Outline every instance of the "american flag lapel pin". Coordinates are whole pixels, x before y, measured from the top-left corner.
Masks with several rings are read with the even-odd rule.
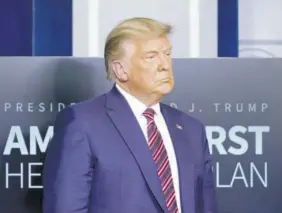
[[[177,124],[176,123],[176,127],[181,130],[183,129],[181,125]]]

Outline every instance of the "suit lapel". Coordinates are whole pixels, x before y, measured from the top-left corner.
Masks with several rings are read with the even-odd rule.
[[[161,103],[161,109],[169,131],[174,148],[177,161],[179,179],[182,213],[191,212],[195,212],[195,206],[194,199],[195,201],[194,192],[194,165],[192,159],[193,154],[191,150],[189,138],[189,129],[186,128],[183,123],[179,113],[176,113],[171,109],[167,106]]]
[[[158,177],[154,161],[153,162],[152,156],[147,144],[146,140],[140,127],[130,107],[125,99],[118,91],[114,86],[110,93],[108,93],[106,107],[108,108],[107,113],[117,129],[120,133],[126,144],[132,153],[149,187],[149,188],[161,207],[166,213],[166,207],[164,197]]]

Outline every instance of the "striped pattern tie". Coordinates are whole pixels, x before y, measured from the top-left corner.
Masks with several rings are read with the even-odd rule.
[[[179,213],[178,209],[176,199],[175,193],[172,176],[167,153],[160,133],[154,121],[154,116],[155,112],[152,108],[148,108],[143,114],[143,115],[147,120],[148,145],[152,153],[152,156],[154,161],[156,165],[157,171],[166,203],[166,205],[169,211],[169,213]]]

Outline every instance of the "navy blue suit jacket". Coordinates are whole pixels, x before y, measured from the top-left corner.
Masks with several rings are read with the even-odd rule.
[[[167,212],[163,195],[153,159],[145,138],[135,117],[124,97],[123,97],[114,86],[110,92],[95,99],[74,105],[68,107],[59,113],[54,126],[54,136],[48,147],[44,164],[43,178],[44,196],[43,203],[44,213],[152,213]],[[182,213],[216,213],[216,207],[211,160],[205,135],[204,126],[197,120],[178,110],[161,103],[161,110],[168,127],[174,147],[178,165]]]

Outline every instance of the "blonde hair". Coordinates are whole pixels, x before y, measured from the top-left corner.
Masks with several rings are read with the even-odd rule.
[[[136,18],[127,19],[118,24],[109,34],[107,37],[105,46],[104,51],[104,56],[105,64],[107,75],[107,79],[112,80],[114,76],[111,66],[111,62],[115,59],[120,58],[123,54],[123,49],[121,48],[124,41],[132,39],[146,38],[153,37],[158,37],[165,36],[171,33],[172,29],[172,26],[167,24],[161,23],[153,19],[147,18],[136,17]]]

